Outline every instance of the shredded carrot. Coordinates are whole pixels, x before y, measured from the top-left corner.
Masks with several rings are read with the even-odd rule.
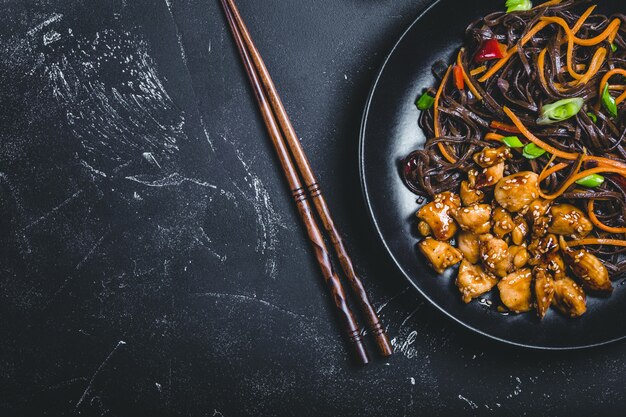
[[[482,101],[482,96],[477,90],[468,76],[462,64],[462,58],[465,51],[462,47],[457,56],[457,67],[460,68],[464,82],[465,82],[472,93],[479,101]]]
[[[443,78],[435,97],[434,108],[434,129],[435,137],[441,137],[441,129],[439,119],[439,102],[441,95],[449,77],[450,73],[452,69],[452,66],[449,66]],[[456,159],[449,154],[444,144],[439,141],[438,147],[443,157],[451,163],[455,163]]]
[[[626,227],[613,227],[603,224],[597,217],[594,211],[594,201],[592,198],[588,203],[587,208],[589,217],[592,223],[597,227],[607,232],[612,233],[626,233]]]
[[[533,7],[533,10],[540,8],[553,6],[556,5],[560,4],[562,1],[563,0],[551,0]]]
[[[572,247],[586,245],[602,245],[619,246],[626,247],[626,241],[624,240],[613,239],[595,238],[587,238],[585,239],[581,239],[574,241],[567,242],[568,245]]]
[[[600,98],[603,92],[606,85],[609,81],[611,77],[618,74],[626,77],[626,69],[618,68],[614,68],[606,73],[602,79],[600,83]],[[622,93],[616,100],[616,104],[619,104],[626,99],[626,92]]]
[[[580,85],[585,84],[591,80],[595,76],[602,66],[606,57],[608,52],[606,48],[602,47],[598,48],[591,61],[588,71],[584,74],[582,78],[579,79],[577,84]]]
[[[470,71],[470,75],[473,76],[475,76],[484,72],[487,70],[487,66],[486,65],[482,65],[482,66],[476,68]]]
[[[495,120],[490,123],[491,128],[510,133],[517,133],[517,134],[521,133],[519,129],[515,126],[504,123]]]
[[[581,46],[594,46],[606,40],[620,25],[622,21],[618,18],[614,18],[603,32],[595,37],[586,39],[579,38],[574,35],[572,30],[564,19],[559,17],[542,17],[540,20],[544,22],[556,23],[564,29],[568,37],[568,41]]]
[[[562,184],[561,188],[553,194],[549,195],[544,193],[540,190],[539,191],[540,196],[545,199],[552,200],[556,199],[561,195],[573,184],[577,181],[587,176],[600,173],[617,173],[622,175],[626,175],[626,171],[624,168],[604,167],[599,167],[582,171],[572,176],[566,181]],[[579,163],[579,168],[582,164],[582,157]]]
[[[540,175],[538,181],[540,182],[547,178],[554,173],[559,171],[569,166],[569,164],[563,163],[559,163],[548,169],[544,169]],[[549,164],[545,166],[547,167]]]
[[[576,23],[572,28],[572,33],[577,33],[584,24],[587,19],[595,9],[598,5],[593,5],[587,9],[581,16]]]
[[[505,136],[499,134],[493,133],[490,132],[485,135],[485,139],[488,140],[499,141],[500,143]]]
[[[561,158],[573,160],[578,158],[580,154],[562,151],[544,142],[538,138],[534,135],[526,128],[518,117],[506,106],[504,105],[503,110],[511,120],[517,128],[527,139],[548,152]]]

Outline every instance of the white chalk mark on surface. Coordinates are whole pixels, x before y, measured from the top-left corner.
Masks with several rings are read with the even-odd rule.
[[[400,326],[401,329],[411,317],[412,318],[421,308],[422,308],[423,304],[420,304],[403,320]]]
[[[101,244],[104,239],[107,235],[108,231],[104,233],[92,247],[79,263],[76,265],[75,269],[78,270],[82,267],[85,262],[90,258],[95,251]]]
[[[83,193],[84,190],[81,189],[65,200],[58,205],[49,210],[48,212],[29,224],[25,226],[22,230],[23,231],[27,230],[36,225],[42,221],[46,219],[71,202]]]
[[[121,346],[126,345],[126,341],[120,340],[114,348],[100,365],[92,376],[88,384],[80,398],[75,406],[75,410],[79,408],[89,392],[96,378],[111,358],[120,347]]]
[[[28,31],[27,34],[31,36],[35,34],[51,24],[56,22],[62,19],[64,15],[56,13],[50,17]]]
[[[458,398],[461,400],[465,401],[470,407],[472,410],[478,409],[478,405],[474,402],[460,394],[459,393]]]
[[[403,294],[408,291],[410,287],[407,286],[407,287],[403,289],[403,290],[396,294],[386,301],[381,304],[376,310],[377,314],[381,314],[379,313],[385,308],[393,301]]]
[[[239,294],[220,293],[214,292],[209,292],[205,293],[196,293],[195,295],[199,297],[209,297],[221,299],[227,299],[238,300],[246,302],[255,302],[275,310],[280,311],[292,317],[297,318],[306,318],[306,316],[291,311],[284,308],[271,303],[265,300],[257,298],[256,295],[250,296]]]
[[[145,152],[143,153],[142,154],[143,158],[147,160],[149,163],[153,164],[159,168],[160,169],[161,169],[161,165],[158,162],[154,156],[151,152]]]
[[[145,176],[129,176],[125,179],[132,181],[151,187],[162,187],[179,186],[186,182],[192,183],[200,186],[215,189],[219,188],[216,185],[203,181],[196,179],[185,177],[177,173],[173,173],[166,177],[155,180],[151,180],[145,179]]]
[[[104,177],[107,177],[106,173],[93,167],[85,161],[81,159],[80,163],[83,167],[87,168],[91,173]]]

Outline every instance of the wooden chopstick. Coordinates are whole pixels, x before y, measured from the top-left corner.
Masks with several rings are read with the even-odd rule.
[[[379,318],[368,297],[361,280],[357,275],[351,260],[343,243],[342,237],[334,223],[321,189],[285,109],[267,69],[233,0],[222,0],[223,5],[229,12],[236,24],[237,31],[236,38],[241,38],[258,74],[275,115],[297,166],[324,227],[330,238],[343,270],[351,286],[359,301],[361,309],[367,320],[368,326],[374,336],[380,352],[384,357],[392,354],[393,350],[388,338]]]
[[[338,276],[335,272],[322,235],[315,221],[305,190],[302,186],[299,176],[294,166],[266,96],[239,32],[228,5],[222,0],[225,12],[254,91],[264,121],[268,130],[284,173],[296,203],[301,218],[305,226],[323,275],[331,293],[336,309],[343,324],[349,340],[353,344],[358,361],[366,365],[369,361],[360,330],[347,302],[346,296]]]
[[[355,271],[340,234],[335,226],[319,185],[279,96],[263,61],[257,50],[233,0],[222,0],[222,4],[248,73],[256,93],[258,100],[268,101],[273,111],[268,117],[275,128],[276,122],[273,116],[277,117],[285,139],[306,185],[317,212],[324,226],[330,237],[345,274],[359,300],[361,308],[367,320],[370,329],[376,340],[378,348],[383,356],[389,356],[393,351],[390,342],[374,308],[369,300],[362,283]],[[280,146],[285,147],[283,136],[279,134],[276,140],[282,142]],[[270,132],[274,129],[266,123]],[[260,77],[263,88],[258,83]],[[259,102],[264,114],[263,105]]]

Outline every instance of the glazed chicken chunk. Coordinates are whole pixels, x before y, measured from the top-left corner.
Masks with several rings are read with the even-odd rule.
[[[503,278],[497,285],[499,290],[501,299],[504,305],[509,309],[517,313],[530,311],[532,307],[531,287],[532,275],[531,270],[526,268],[512,273]]]
[[[612,292],[613,288],[612,283],[609,277],[608,271],[602,262],[594,255],[583,249],[576,249],[566,248],[562,251],[574,275],[579,278],[583,287],[591,291],[606,292]]]
[[[526,239],[529,230],[528,225],[524,217],[518,214],[513,220],[514,226],[513,230],[511,234],[511,239],[515,245],[521,245]]]
[[[453,212],[453,216],[456,221],[462,230],[471,232],[477,234],[481,234],[488,233],[491,226],[490,222],[491,214],[491,206],[486,204],[477,204],[470,207],[463,207],[459,208]]]
[[[554,296],[552,304],[555,307],[564,314],[573,318],[582,316],[586,311],[586,296],[582,288],[570,278],[566,278],[555,282],[554,283]]]
[[[544,266],[538,266],[533,269],[533,286],[535,298],[535,304],[538,316],[541,320],[545,316],[551,304],[554,297],[554,281],[549,271]]]
[[[436,239],[444,241],[451,239],[455,234],[457,230],[457,226],[454,220],[451,216],[451,212],[455,211],[461,204],[460,198],[456,194],[449,192],[445,192],[435,196],[435,200],[423,206],[417,213],[417,217],[421,220],[425,222]]]
[[[473,155],[473,158],[476,163],[483,168],[487,168],[506,161],[508,159],[512,159],[512,154],[510,148],[506,146],[504,146],[497,148],[485,148],[480,152]]]
[[[479,237],[480,258],[486,271],[494,274],[499,277],[505,277],[509,271],[510,266],[508,246],[506,242],[489,234],[484,234]]]
[[[570,236],[576,239],[586,237],[593,229],[593,225],[591,222],[581,210],[574,206],[569,204],[559,204],[551,207],[550,212],[552,218],[552,222],[548,228],[548,232],[553,234]]]
[[[460,197],[464,206],[471,206],[478,203],[482,202],[484,196],[484,192],[475,188],[471,188],[469,181],[462,181],[460,188]]]
[[[469,303],[472,299],[488,292],[496,285],[498,281],[496,277],[484,271],[482,267],[478,265],[472,265],[468,260],[464,259],[461,263],[459,268],[459,272],[456,280],[456,284],[462,294],[462,298],[465,303]]]
[[[463,254],[457,249],[447,243],[436,240],[430,237],[427,237],[418,244],[419,249],[426,258],[435,271],[440,274],[444,272],[447,268],[460,262],[463,258]]]
[[[502,178],[497,184],[494,191],[494,196],[498,204],[510,212],[516,213],[527,210],[529,206],[539,195],[538,182],[538,174],[528,171],[524,171]]]
[[[508,211],[501,207],[497,207],[497,208],[493,210],[492,223],[493,226],[492,229],[493,234],[499,238],[502,238],[513,231],[516,226],[513,219]]]
[[[461,231],[457,238],[457,244],[458,248],[463,254],[464,258],[474,265],[480,260],[479,237],[473,233]]]

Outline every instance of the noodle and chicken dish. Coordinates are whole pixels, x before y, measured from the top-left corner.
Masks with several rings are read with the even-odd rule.
[[[569,317],[579,317],[587,311],[587,296],[610,297],[616,282],[626,276],[626,224],[626,15],[602,15],[592,3],[578,0],[552,0],[535,6],[528,0],[507,0],[505,9],[488,15],[470,24],[465,33],[465,41],[451,65],[439,62],[432,67],[439,84],[425,91],[416,102],[420,112],[419,123],[427,138],[424,148],[414,151],[402,161],[402,173],[407,187],[428,202],[417,211],[416,227],[423,238],[417,248],[436,272],[440,273],[457,266],[456,284],[466,304],[492,291],[498,294],[502,309],[516,313],[534,311],[542,319],[551,308]]]

